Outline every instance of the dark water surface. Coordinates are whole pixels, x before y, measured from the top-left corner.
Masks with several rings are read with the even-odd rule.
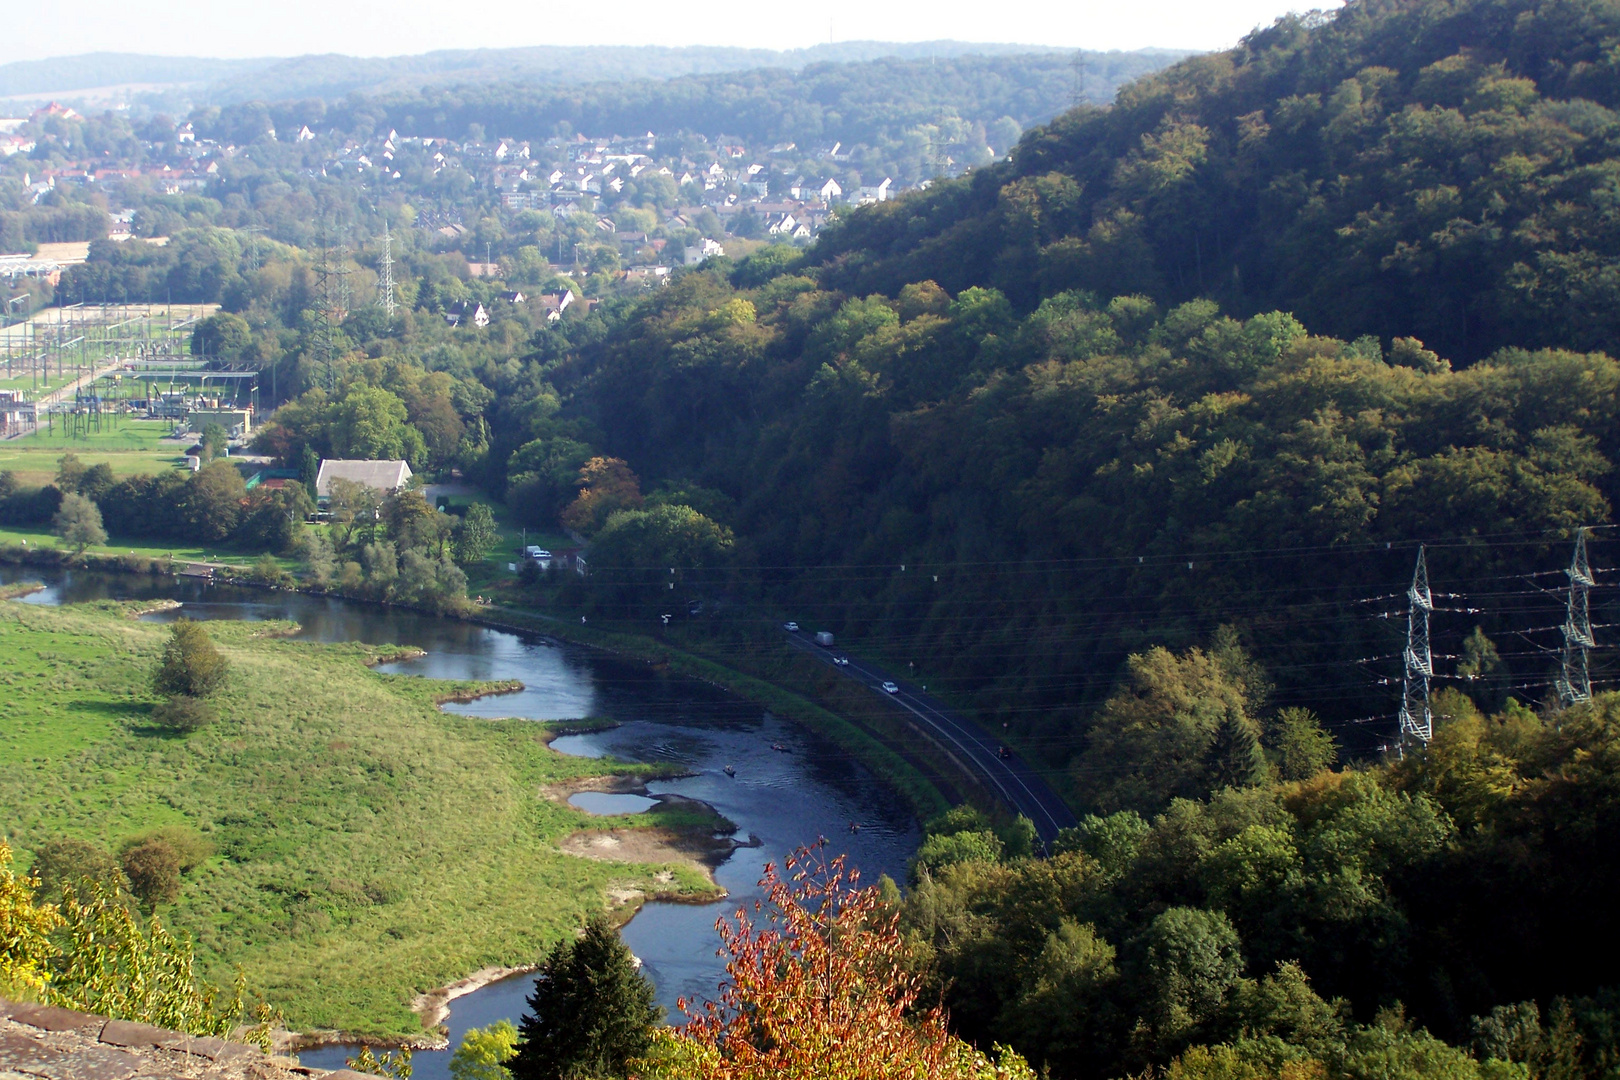
[[[427,654],[380,670],[450,679],[518,679],[524,691],[445,707],[466,715],[547,720],[610,716],[619,727],[558,738],[552,745],[562,753],[679,765],[693,775],[648,784],[651,794],[673,793],[707,802],[738,825],[738,838],[758,837],[761,846],[736,850],[714,875],[730,896],[717,904],[648,903],[621,932],[656,986],[659,1002],[673,1013],[676,997],[713,997],[723,974],[714,922],[755,898],[763,865],[824,836],[873,882],[881,872],[900,878],[921,837],[906,804],[862,766],[826,740],[708,684],[659,672],[584,647],[356,602],[163,578],[0,566],[0,583],[43,580],[49,587],[22,602],[56,604],[106,599],[178,599],[183,608],[146,617],[165,622],[181,614],[198,619],[291,620],[300,624],[302,640],[416,646]],[[452,1048],[467,1028],[519,1017],[533,978],[519,975],[453,1001],[448,1024]],[[414,1058],[417,1080],[447,1080],[449,1053],[423,1051]],[[327,1047],[299,1054],[306,1065],[340,1069],[353,1048]],[[586,812],[626,812],[635,808],[583,800]]]

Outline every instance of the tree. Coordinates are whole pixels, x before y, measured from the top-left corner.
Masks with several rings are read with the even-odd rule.
[[[49,976],[48,963],[57,954],[50,935],[62,922],[53,906],[35,904],[34,893],[39,884],[38,878],[20,877],[11,870],[12,852],[6,841],[0,838],[0,986],[37,993],[44,992]]]
[[[767,893],[764,924],[754,922],[743,909],[717,923],[729,961],[720,1000],[695,1007],[681,1001],[689,1019],[684,1028],[662,1035],[651,1068],[637,1071],[652,1080],[743,1080],[833,1078],[856,1080],[918,1080],[998,1076],[1011,1080],[1034,1080],[1034,1074],[1017,1054],[1004,1052],[998,1066],[947,1032],[942,1008],[916,1008],[923,978],[905,963],[906,946],[898,930],[898,911],[885,903],[878,888],[858,889],[858,872],[847,870],[842,856],[825,859],[819,849],[801,849],[784,862],[785,877],[770,863],[760,883]]]
[[[303,486],[307,494],[313,497],[319,473],[320,456],[312,446],[307,443],[302,448],[298,456],[299,481]]]
[[[86,471],[86,467],[76,454],[70,452],[62,455],[57,459],[58,467],[56,482],[56,487],[65,493],[78,491],[80,481]]]
[[[153,687],[156,692],[166,696],[183,695],[196,698],[206,697],[223,686],[228,673],[228,663],[208,636],[201,623],[181,617],[172,625],[170,638],[153,673]]]
[[[408,427],[406,406],[396,395],[385,389],[360,384],[350,388],[336,404],[334,425],[332,435],[334,452],[341,457],[364,459],[408,460],[415,466],[421,465],[421,437]],[[411,449],[418,450],[413,459]]]
[[[207,541],[219,541],[228,538],[236,531],[242,517],[242,505],[247,496],[246,486],[241,473],[227,461],[214,461],[193,474],[186,487],[181,508],[181,516],[192,536]]]
[[[1197,1027],[1214,1017],[1241,976],[1243,964],[1238,935],[1224,913],[1186,907],[1169,909],[1158,915],[1148,927],[1143,973],[1153,996],[1148,1011],[1161,1046],[1187,1038]]]
[[[589,921],[579,939],[560,941],[542,961],[526,1012],[519,1022],[519,1042],[507,1068],[516,1080],[582,1080],[587,1077],[623,1076],[630,1061],[647,1052],[661,1011],[653,1003],[653,987],[636,967],[632,954],[605,920],[598,917]]]
[[[221,456],[226,452],[228,440],[227,434],[223,427],[217,423],[210,422],[204,426],[200,439],[200,456],[203,462],[210,462]]]
[[[1304,780],[1332,767],[1338,759],[1337,745],[1331,733],[1324,729],[1311,710],[1295,707],[1284,707],[1267,725],[1263,740],[1279,776],[1282,780]]]
[[[105,543],[108,538],[102,522],[101,511],[94,501],[75,492],[69,492],[63,496],[61,504],[52,521],[52,530],[55,535],[74,548],[76,553],[82,553],[87,547]]]
[[[455,539],[455,560],[464,566],[482,562],[499,543],[500,535],[493,513],[487,504],[476,502],[469,505],[461,520]]]
[[[150,909],[158,904],[171,902],[178,896],[180,889],[180,857],[173,847],[163,839],[153,838],[131,846],[122,855],[121,866],[130,884],[131,892]]]
[[[580,468],[576,484],[580,489],[577,498],[563,512],[561,520],[566,527],[591,535],[604,525],[613,512],[639,508],[643,502],[637,476],[621,458],[592,457]]]
[[[200,321],[193,331],[191,339],[191,350],[194,355],[215,359],[236,360],[252,341],[252,331],[250,325],[241,316],[228,312],[220,312]]]
[[[1098,790],[1097,801],[1101,806],[1156,811],[1173,797],[1200,797],[1221,786],[1244,786],[1263,776],[1264,764],[1250,718],[1256,675],[1239,649],[1189,650],[1179,655],[1159,646],[1128,658],[1127,676],[1094,717],[1088,750],[1074,769],[1077,777]]]
[[[99,503],[114,486],[117,482],[110,465],[104,462],[91,466],[82,473],[76,486],[79,493]]]
[[[452,1080],[510,1080],[511,1074],[505,1066],[516,1053],[518,1031],[510,1021],[500,1020],[484,1028],[473,1027],[467,1030],[451,1058],[449,1068]]]
[[[218,719],[218,710],[203,699],[182,694],[177,694],[154,706],[152,713],[153,722],[162,727],[184,733],[194,732],[212,724]]]
[[[123,872],[118,860],[107,849],[89,841],[68,837],[60,837],[44,843],[36,852],[32,871],[38,877],[40,895],[58,894],[64,885],[74,885],[86,881],[102,883],[116,889],[123,886]]]

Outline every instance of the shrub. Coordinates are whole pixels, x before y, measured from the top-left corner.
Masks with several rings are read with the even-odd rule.
[[[155,840],[168,844],[178,856],[180,871],[184,874],[193,871],[214,853],[214,845],[193,829],[183,825],[171,825],[141,833],[125,843],[124,849],[128,850],[140,844]]]
[[[215,722],[219,715],[217,709],[202,699],[180,693],[153,707],[152,718],[157,725],[176,731],[186,733],[197,731]]]
[[[160,838],[152,838],[137,843],[125,850],[122,860],[122,867],[130,883],[131,890],[148,908],[174,900],[178,896],[180,888],[181,858],[179,854],[171,844]]]
[[[224,682],[229,667],[199,622],[181,618],[173,624],[171,636],[153,676],[153,686],[158,693],[166,696],[183,695],[195,698],[204,697],[218,689]]]
[[[126,885],[118,860],[106,849],[92,842],[76,838],[59,838],[43,844],[36,852],[32,871],[39,879],[41,896],[58,894],[63,886],[80,885],[87,881],[105,885],[116,890]]]

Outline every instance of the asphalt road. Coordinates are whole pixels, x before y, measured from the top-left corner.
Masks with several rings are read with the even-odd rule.
[[[918,724],[927,729],[960,761],[973,770],[992,793],[997,794],[1008,807],[1032,820],[1043,843],[1049,843],[1060,829],[1078,824],[1073,813],[1049,786],[1016,753],[1005,759],[998,754],[1002,742],[975,723],[952,714],[943,704],[916,686],[851,656],[847,665],[833,665],[834,657],[844,653],[816,645],[810,632],[784,632],[790,645],[870,688],[873,692],[912,714]],[[892,681],[901,688],[895,695],[881,690],[883,681]]]

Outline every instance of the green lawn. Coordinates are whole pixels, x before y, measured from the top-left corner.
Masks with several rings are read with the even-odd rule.
[[[59,424],[53,433],[42,429],[34,434],[0,442],[0,470],[13,471],[22,487],[37,487],[54,481],[57,470],[57,459],[67,452],[75,453],[87,466],[107,462],[118,476],[157,472],[183,465],[184,451],[191,442],[163,438],[173,427],[166,421],[119,418],[103,418],[102,431],[79,435],[67,434]]]
[[[703,897],[711,887],[694,871],[586,861],[559,852],[556,842],[573,832],[612,824],[542,796],[540,788],[571,776],[601,773],[604,762],[563,756],[547,748],[538,725],[520,721],[493,722],[444,714],[433,703],[458,685],[375,673],[366,664],[383,651],[357,645],[323,646],[284,640],[275,624],[215,623],[208,627],[233,667],[217,725],[185,738],[152,729],[146,680],[168,628],[131,619],[125,607],[110,603],[55,609],[4,602],[0,611],[0,800],[7,834],[27,862],[31,849],[54,836],[77,836],[114,847],[130,836],[158,826],[186,825],[211,842],[216,854],[188,877],[179,901],[163,910],[164,921],[192,936],[210,978],[225,983],[238,963],[297,1029],[330,1028],[385,1037],[421,1030],[407,1003],[413,995],[488,965],[530,962],[589,912],[612,909],[615,888]]]

